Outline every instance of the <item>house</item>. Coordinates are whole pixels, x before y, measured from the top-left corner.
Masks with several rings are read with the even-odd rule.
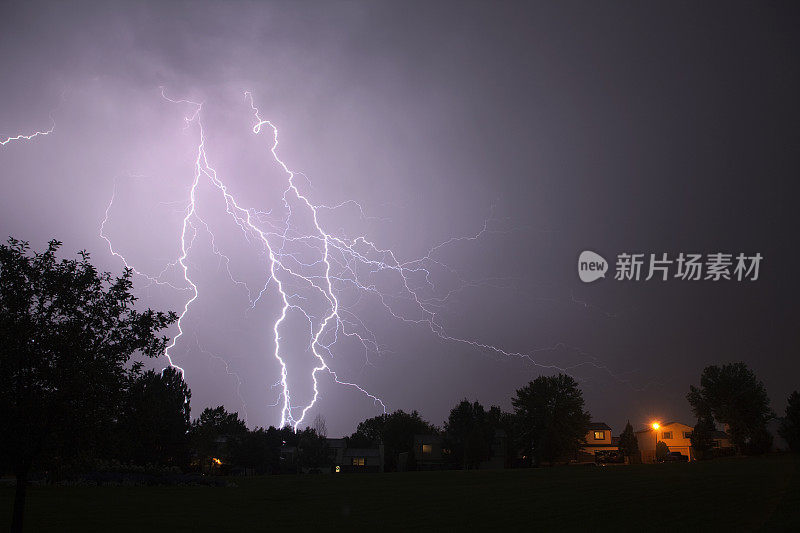
[[[618,439],[613,438],[611,428],[605,422],[591,422],[585,438],[586,443],[578,453],[577,462],[589,462],[596,461],[609,455],[609,452],[618,452]]]
[[[618,450],[618,445],[613,442],[611,427],[602,422],[591,422],[586,437],[586,445],[581,449],[586,453],[594,455],[598,451]]]
[[[444,447],[444,439],[443,435],[418,434],[414,436],[413,449],[413,457],[414,465],[409,464],[412,458],[408,452],[400,453],[398,457],[398,470],[403,471],[411,469],[422,470],[439,470],[454,467],[452,460],[448,461],[450,450]],[[490,446],[491,454],[489,458],[476,465],[479,469],[499,469],[506,468],[510,459],[507,455],[508,445],[508,437],[505,431],[497,429],[494,433]]]
[[[657,442],[664,442],[668,447],[670,452],[679,452],[689,458],[689,460],[696,460],[696,455],[693,451],[691,445],[691,436],[693,431],[693,427],[674,421],[661,424],[655,423],[649,427],[635,432],[643,463],[652,463],[656,461],[655,451]]]
[[[330,451],[330,455],[332,463],[331,471],[334,473],[355,472],[384,472],[384,448],[382,444],[376,447],[370,448],[351,448],[347,446],[347,440],[343,438],[338,439],[328,438],[326,440]]]
[[[414,436],[413,452],[417,470],[435,470],[442,469],[445,463],[444,458],[443,437],[439,435],[423,435],[419,434]]]
[[[716,449],[729,449],[733,450],[734,446],[730,438],[729,434],[724,431],[715,430],[712,434],[713,442],[712,446]]]
[[[348,448],[344,450],[343,457],[340,467],[340,472],[370,472],[375,473],[384,471],[384,455],[383,444],[376,448]]]
[[[326,440],[333,465],[337,465],[341,468],[345,461],[344,454],[347,448],[347,439],[343,438],[326,438]]]
[[[297,446],[288,446],[284,444],[280,449],[279,460],[279,471],[284,472],[295,471],[297,462],[298,450]]]
[[[490,447],[490,459],[481,462],[478,469],[501,469],[509,467],[511,457],[508,457],[508,435],[503,429],[497,429],[494,433]]]
[[[656,442],[664,442],[671,452],[679,452],[688,457],[690,461],[698,459],[697,453],[692,449],[691,438],[694,427],[675,421],[662,424],[654,423],[649,427],[635,432],[642,458],[642,462],[647,463],[655,462],[655,450]],[[724,431],[715,430],[711,435],[713,440],[713,448],[718,450],[717,454],[726,455],[733,453],[733,444],[728,433]]]

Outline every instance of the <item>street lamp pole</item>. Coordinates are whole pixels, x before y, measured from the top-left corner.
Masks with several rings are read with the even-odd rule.
[[[660,429],[660,424],[657,422],[653,422],[652,427],[654,431],[655,440],[654,457],[654,462],[656,461],[657,457],[658,432],[659,427]]]

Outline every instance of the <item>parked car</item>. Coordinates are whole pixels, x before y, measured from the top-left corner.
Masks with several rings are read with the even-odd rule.
[[[662,462],[689,462],[689,457],[678,452],[669,452],[662,460]]]

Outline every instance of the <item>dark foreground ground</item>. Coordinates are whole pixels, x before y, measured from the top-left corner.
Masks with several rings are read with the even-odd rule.
[[[428,472],[235,478],[236,487],[31,487],[26,518],[26,531],[245,531],[368,530],[476,530],[675,531],[800,531],[800,458],[791,455],[759,458],[733,458],[701,463],[599,467],[570,466],[524,470]],[[6,529],[11,514],[13,487],[1,487],[0,508],[5,520],[0,529]]]

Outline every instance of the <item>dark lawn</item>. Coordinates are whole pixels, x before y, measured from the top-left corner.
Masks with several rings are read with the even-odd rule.
[[[237,487],[220,488],[198,487],[31,487],[26,518],[26,531],[277,531],[279,526],[299,531],[311,529],[447,530],[524,529],[550,530],[730,531],[755,530],[800,531],[800,458],[791,456],[756,458],[734,458],[702,463],[600,467],[577,466],[497,471],[418,472],[386,474],[354,474],[234,478]],[[0,487],[0,507],[9,520],[14,488]]]

